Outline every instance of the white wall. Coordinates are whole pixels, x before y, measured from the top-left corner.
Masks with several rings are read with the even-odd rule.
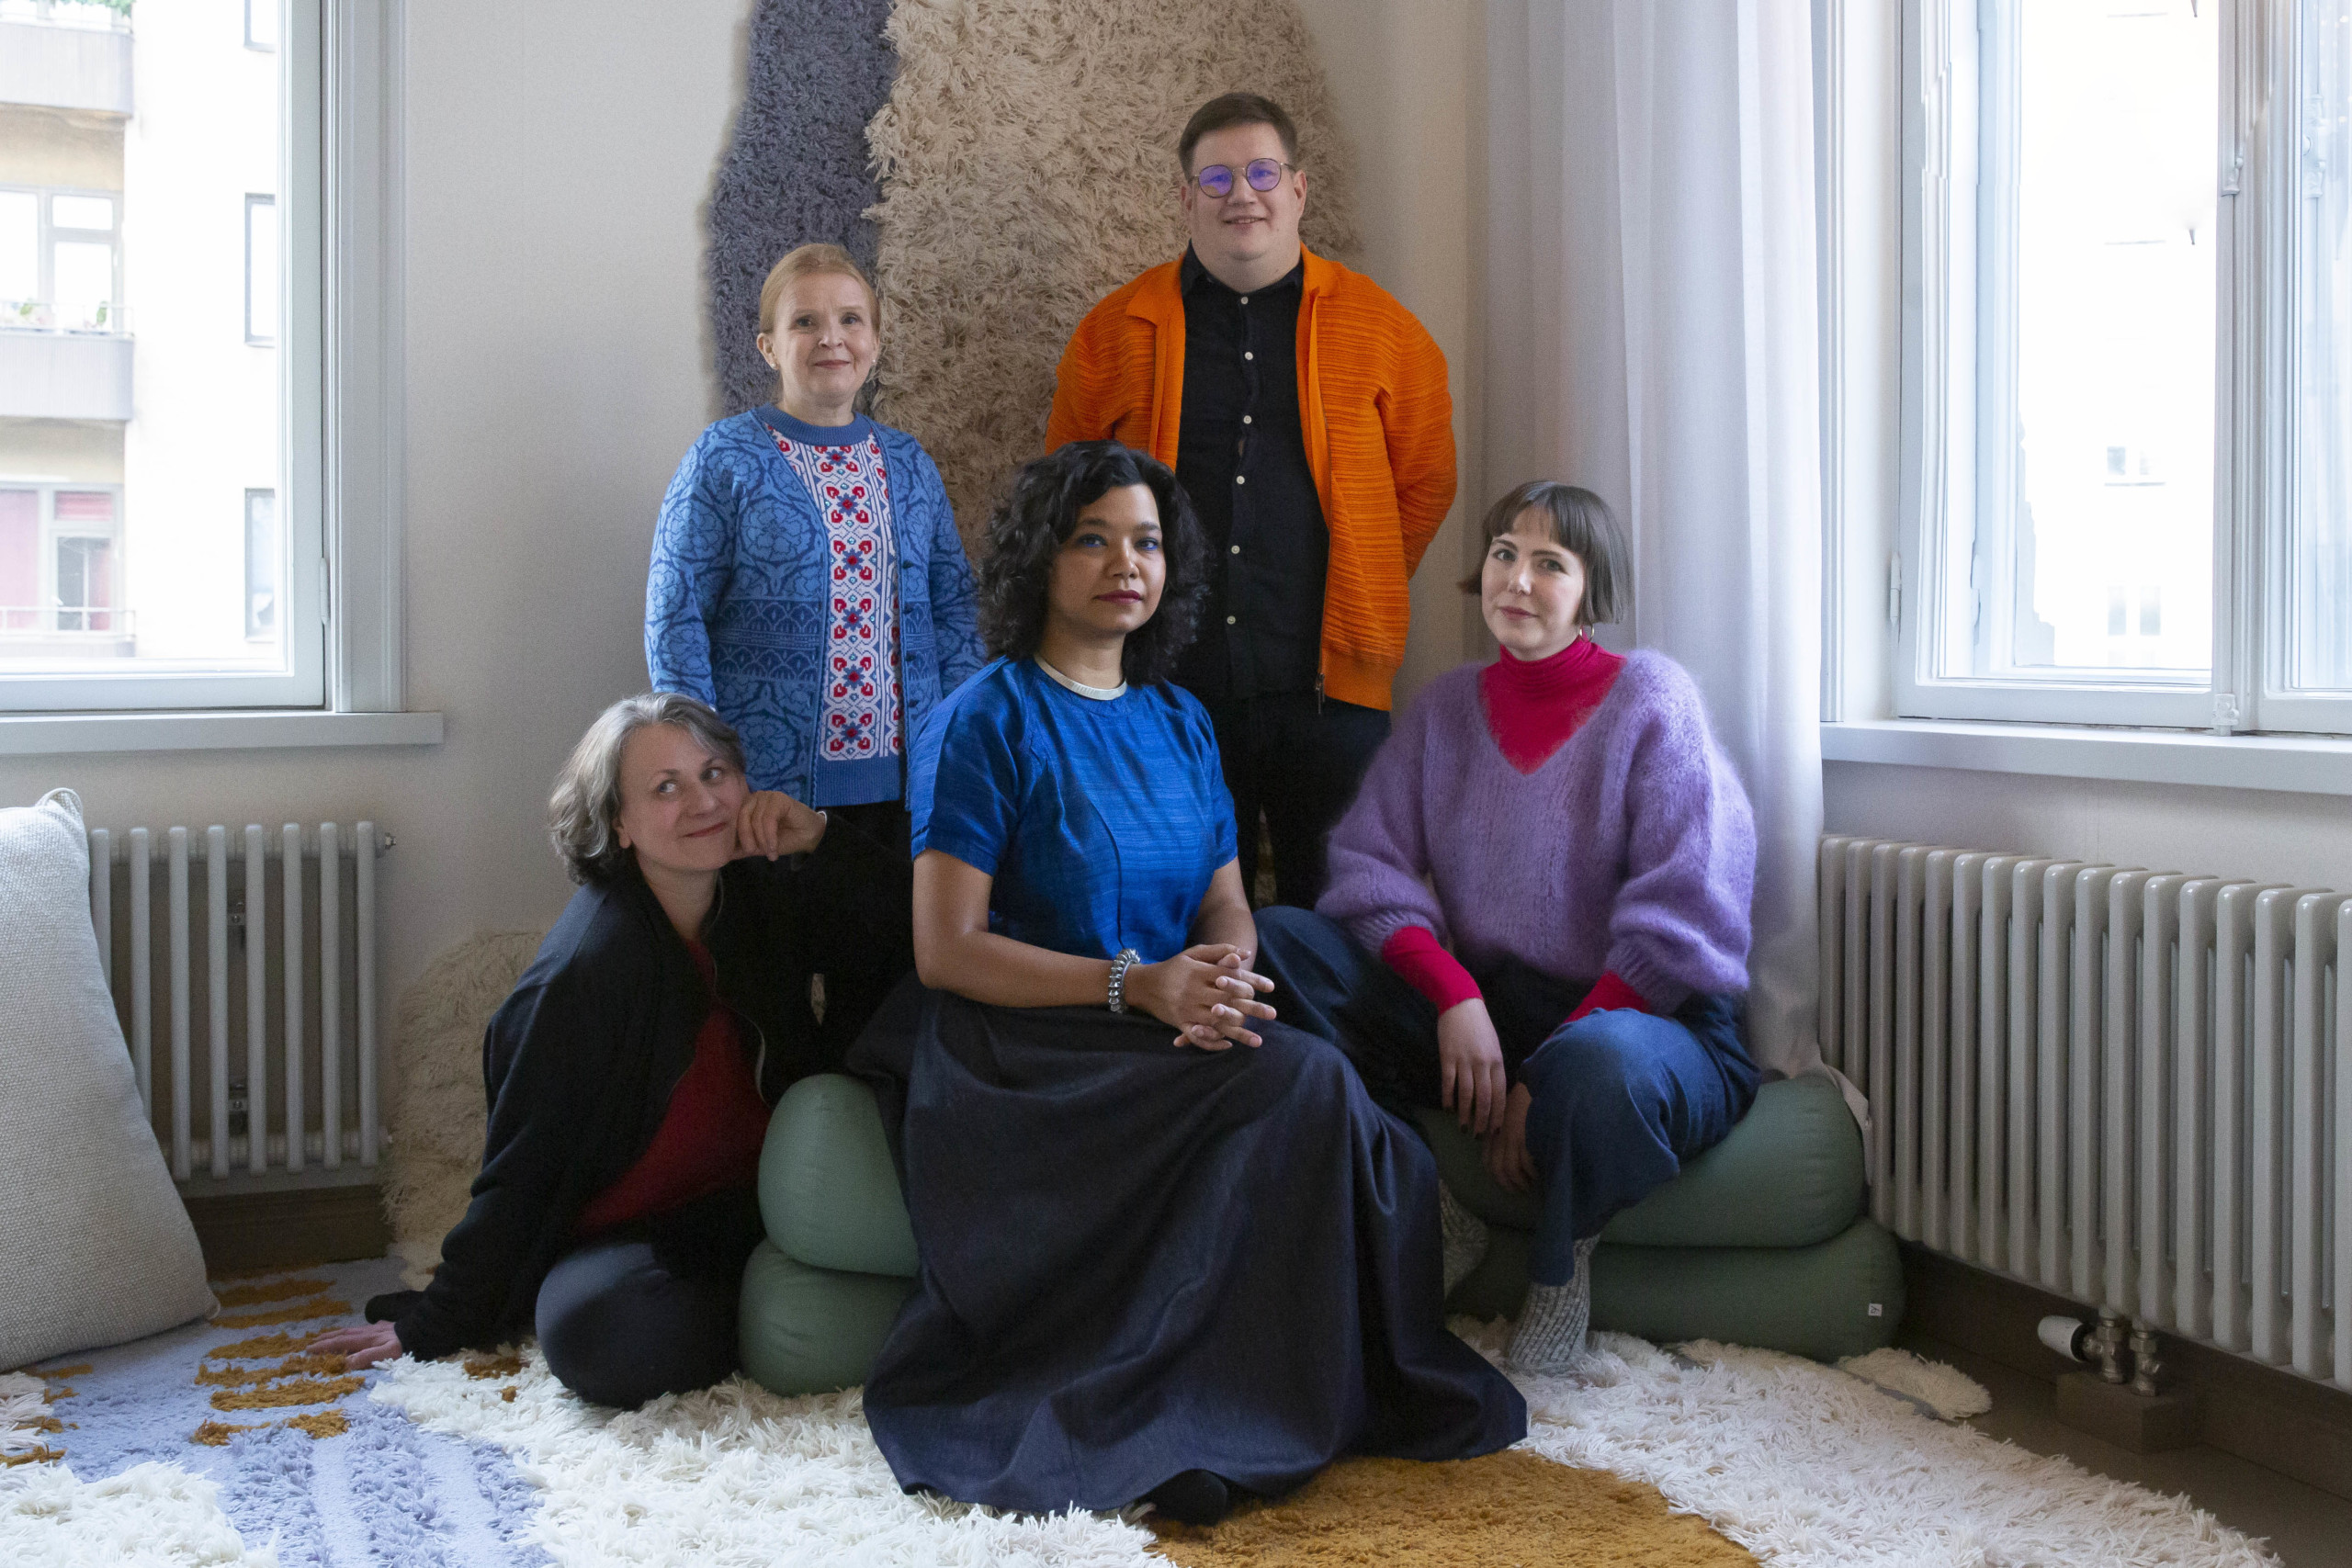
[[[2009,850],[2165,871],[2226,875],[2352,891],[2352,810],[2341,796],[2103,781],[2062,779],[1833,761],[1824,767],[1826,829],[1970,848]]]
[[[1400,705],[1423,683],[1486,647],[1474,602],[1455,586],[1473,562],[1465,535],[1491,498],[1477,462],[1483,326],[1475,280],[1482,268],[1484,162],[1483,28],[1470,24],[1459,0],[1299,0],[1316,41],[1341,124],[1355,151],[1364,269],[1419,318],[1447,355],[1461,474],[1456,503],[1412,581],[1412,624],[1397,694]]]
[[[79,789],[94,825],[377,818],[399,836],[383,863],[389,994],[395,997],[432,956],[473,931],[543,926],[569,894],[543,834],[545,793],[566,750],[598,708],[645,685],[640,634],[645,562],[660,496],[681,454],[710,415],[701,301],[702,207],[739,94],[744,0],[650,7],[620,0],[410,0],[407,8],[407,455],[408,673],[412,706],[446,713],[448,739],[439,748],[0,758],[0,801],[17,805],[59,784]]]

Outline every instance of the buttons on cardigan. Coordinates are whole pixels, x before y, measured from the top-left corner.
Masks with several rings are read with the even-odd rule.
[[[1246,350],[1243,355],[1245,361],[1254,361],[1254,353]]]
[[[1243,424],[1248,425],[1253,423],[1252,416],[1246,413],[1242,417],[1241,422]]]
[[[1229,614],[1226,618],[1226,623],[1229,626],[1237,624],[1237,617]]]
[[[1237,475],[1235,481],[1237,485],[1242,485],[1246,484],[1246,476]]]
[[[1230,554],[1237,555],[1241,554],[1241,547],[1237,544],[1229,546]]]

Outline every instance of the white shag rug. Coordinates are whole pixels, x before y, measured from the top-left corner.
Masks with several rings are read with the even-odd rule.
[[[277,1568],[278,1557],[273,1549],[249,1550],[219,1506],[215,1483],[164,1463],[150,1461],[105,1479],[83,1482],[62,1466],[26,1465],[0,1475],[0,1562],[53,1568]]]
[[[1914,1401],[1963,1408],[1983,1396],[1969,1379],[1906,1356],[1872,1364],[1877,1376],[1915,1385],[1893,1395],[1853,1375],[1784,1355],[1694,1342],[1672,1356],[1630,1337],[1602,1335],[1589,1368],[1577,1378],[1521,1380],[1532,1416],[1528,1449],[1566,1465],[1604,1469],[1657,1485],[1677,1510],[1697,1515],[1776,1568],[1857,1565],[2164,1564],[2192,1568],[2277,1568],[2262,1546],[2190,1506],[1923,1416]],[[1012,1517],[902,1494],[869,1437],[857,1393],[786,1401],[741,1381],[621,1416],[587,1407],[563,1392],[531,1349],[518,1372],[502,1379],[469,1376],[460,1364],[399,1361],[373,1394],[429,1428],[502,1446],[546,1495],[535,1539],[565,1568],[687,1563],[1021,1564],[1157,1568],[1147,1530],[1113,1516]],[[1490,1357],[1500,1354],[1508,1325],[1455,1326]]]

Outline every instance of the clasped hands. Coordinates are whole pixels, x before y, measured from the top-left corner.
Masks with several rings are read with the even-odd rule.
[[[1523,1084],[1506,1088],[1506,1073],[1498,1037],[1483,998],[1472,998],[1444,1010],[1438,1021],[1442,1107],[1456,1111],[1460,1126],[1483,1140],[1485,1165],[1498,1184],[1510,1190],[1525,1190],[1537,1175],[1526,1149],[1525,1124],[1532,1095]]]
[[[1273,982],[1246,966],[1255,953],[1230,944],[1203,942],[1162,962],[1132,967],[1123,981],[1124,994],[1136,1007],[1180,1031],[1173,1043],[1222,1052],[1237,1043],[1254,1047],[1262,1043],[1261,1037],[1248,1027],[1250,1020],[1273,1020],[1276,1009],[1256,998],[1273,989]]]

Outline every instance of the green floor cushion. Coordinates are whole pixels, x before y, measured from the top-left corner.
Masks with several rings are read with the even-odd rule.
[[[782,1253],[810,1268],[910,1279],[918,1271],[917,1251],[896,1169],[873,1092],[864,1082],[842,1075],[826,1074],[804,1078],[791,1086],[775,1110],[762,1154],[759,1185],[763,1216],[769,1237]]]
[[[1604,1243],[1594,1254],[1592,1325],[1599,1329],[1633,1334],[1660,1343],[1708,1338],[1832,1361],[1891,1344],[1905,1303],[1898,1251],[1892,1235],[1865,1216],[1829,1240],[1796,1247],[1665,1247]],[[1483,1318],[1516,1316],[1526,1290],[1530,1234],[1497,1226],[1486,1258],[1448,1300],[1449,1311]]]
[[[1800,1078],[1764,1084],[1750,1110],[1722,1143],[1689,1163],[1680,1175],[1613,1219],[1602,1233],[1606,1244],[1668,1247],[1804,1247],[1840,1235],[1863,1210],[1865,1170],[1860,1134],[1838,1088],[1826,1078]],[[1425,1109],[1419,1112],[1446,1183],[1468,1208],[1491,1223],[1522,1231],[1536,1229],[1541,1207],[1536,1193],[1506,1191],[1487,1174],[1478,1140],[1463,1132],[1451,1113]]]
[[[746,1264],[740,1297],[739,1348],[745,1373],[779,1395],[797,1396],[859,1385],[865,1382],[902,1303],[915,1287],[907,1278],[812,1268],[786,1256],[765,1241],[754,1249]]]

